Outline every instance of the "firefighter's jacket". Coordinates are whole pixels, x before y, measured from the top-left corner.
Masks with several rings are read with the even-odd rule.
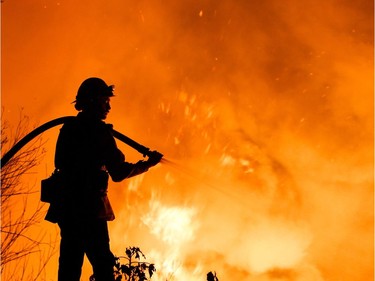
[[[141,161],[135,164],[126,162],[124,154],[118,149],[114,138],[112,134],[112,125],[106,123],[98,119],[91,118],[81,111],[74,119],[65,123],[60,131],[56,146],[55,161],[55,166],[58,171],[61,182],[61,186],[58,191],[57,201],[51,204],[46,216],[46,220],[53,222],[68,219],[82,220],[99,218],[107,220],[114,220],[114,214],[107,196],[108,180],[110,175],[113,181],[117,182],[144,172],[148,170],[147,162]]]

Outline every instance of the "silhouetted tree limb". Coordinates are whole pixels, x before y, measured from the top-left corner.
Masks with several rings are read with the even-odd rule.
[[[27,185],[22,182],[22,176],[27,174],[38,164],[45,152],[43,148],[43,142],[41,137],[34,140],[5,164],[1,169],[1,274],[7,271],[7,276],[14,276],[7,280],[36,280],[41,274],[52,253],[51,247],[47,254],[41,250],[42,242],[44,235],[40,233],[36,235],[30,236],[29,231],[35,224],[40,222],[43,218],[44,213],[42,209],[43,205],[39,201],[30,203],[30,197],[38,192],[31,186]],[[28,117],[24,115],[21,110],[19,121],[15,129],[12,129],[2,115],[1,138],[1,154],[2,156],[29,131],[30,126]],[[39,258],[36,272],[30,275],[30,266],[27,266],[30,255],[39,254]],[[8,272],[14,270],[16,274]]]

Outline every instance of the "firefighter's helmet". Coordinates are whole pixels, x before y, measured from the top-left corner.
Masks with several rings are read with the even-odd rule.
[[[78,110],[82,110],[85,105],[91,101],[101,96],[107,97],[111,97],[115,95],[113,94],[114,86],[112,85],[108,86],[105,82],[105,81],[100,78],[95,77],[91,77],[83,81],[78,90],[76,97],[75,104],[75,108]]]

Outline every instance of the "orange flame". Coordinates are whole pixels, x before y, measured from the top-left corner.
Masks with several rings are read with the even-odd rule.
[[[129,246],[139,246],[151,262],[155,262],[157,269],[155,280],[205,280],[207,271],[216,271],[220,280],[294,280],[371,280],[374,276],[373,238],[374,128],[373,91],[373,1],[300,0],[282,1],[177,1],[166,3],[155,1],[51,1],[6,1],[2,2],[2,101],[7,119],[16,124],[19,106],[38,124],[55,118],[76,113],[71,103],[81,82],[89,76],[98,76],[116,86],[116,96],[112,100],[112,110],[108,120],[118,130],[165,155],[166,161],[138,178],[117,184],[111,183],[109,194],[117,219],[110,223],[111,247],[116,255]],[[58,129],[45,134],[47,155],[37,171],[24,179],[24,183],[37,183],[53,170],[53,154]],[[58,227],[42,221],[35,226],[34,232],[39,234],[40,228],[53,236],[58,234]],[[45,280],[56,280],[57,258],[55,254],[47,270]],[[130,162],[138,161],[141,155],[119,144]],[[87,280],[92,270],[86,261],[82,280]]]

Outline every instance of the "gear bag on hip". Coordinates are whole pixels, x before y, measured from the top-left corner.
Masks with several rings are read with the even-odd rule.
[[[62,182],[62,178],[60,170],[56,169],[55,170],[51,176],[41,181],[41,195],[40,200],[43,202],[50,203],[54,203],[58,199],[61,192]]]

